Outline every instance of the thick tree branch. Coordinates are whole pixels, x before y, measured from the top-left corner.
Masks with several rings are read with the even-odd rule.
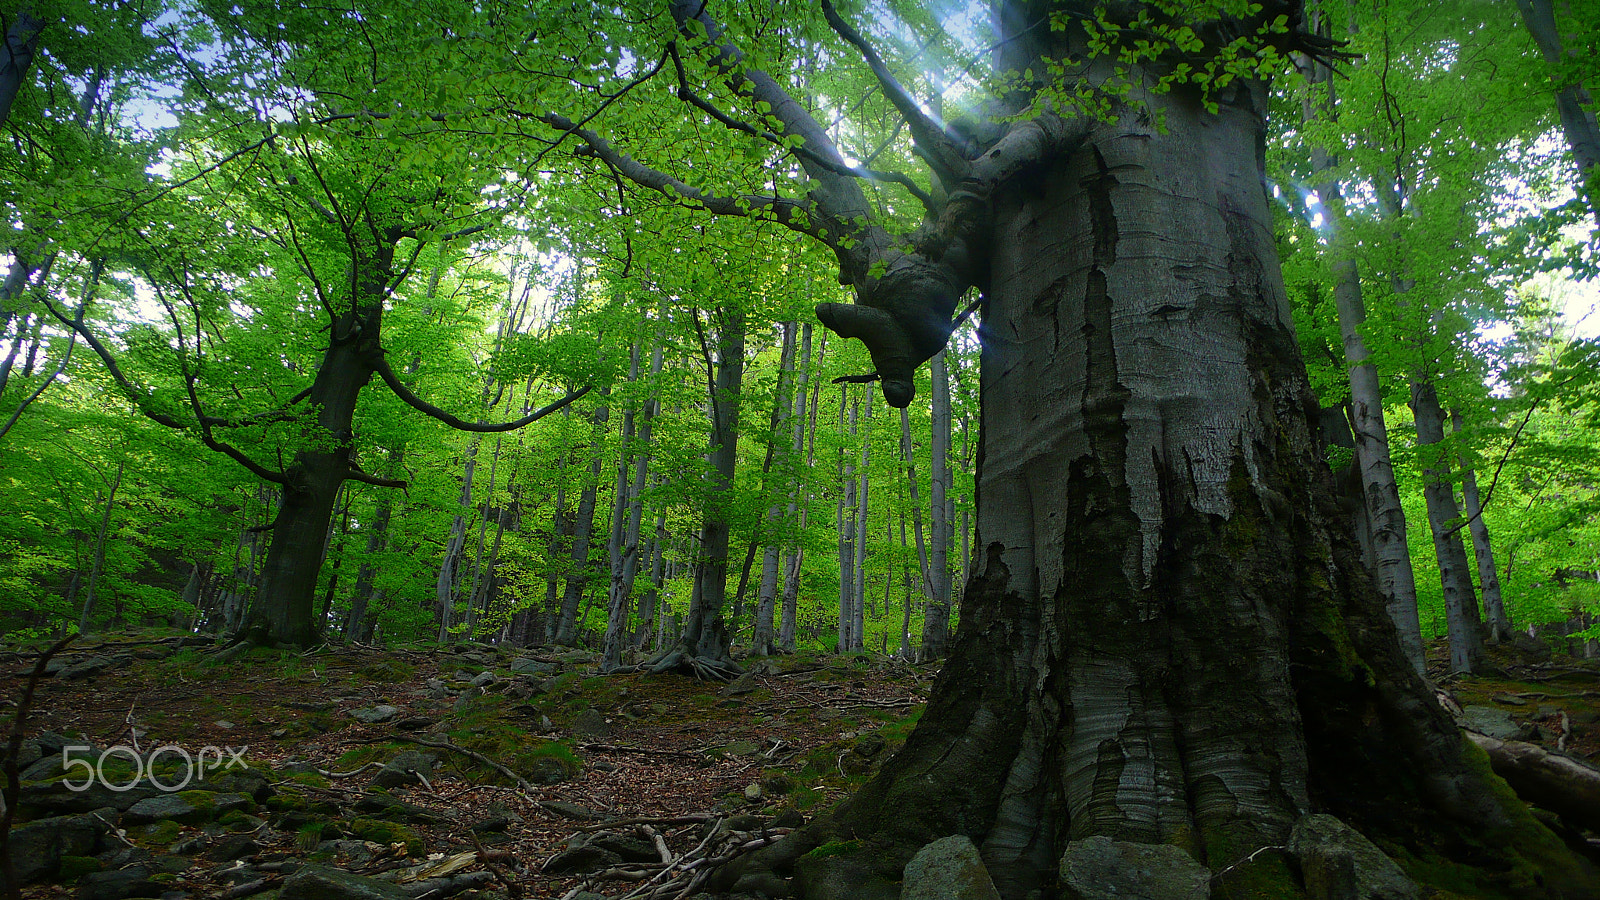
[[[501,423],[470,423],[420,398],[405,385],[380,354],[374,364],[375,369],[385,383],[401,400],[421,412],[457,430],[479,433],[493,433],[514,431],[566,406],[589,392],[592,386],[585,386],[548,405],[514,421]]]
[[[752,217],[765,212],[777,223],[820,240],[837,250],[842,239],[855,231],[854,227],[825,215],[814,203],[760,195],[743,195],[736,197],[710,194],[658,170],[649,167],[618,151],[603,138],[558,114],[550,113],[540,117],[546,124],[579,137],[589,151],[630,181],[718,215]]]
[[[941,125],[923,111],[920,105],[898,81],[869,42],[839,15],[829,0],[821,0],[826,20],[832,29],[860,52],[877,79],[887,98],[906,120],[911,130],[914,142],[944,185],[953,185],[967,176],[970,165],[960,149],[960,143],[945,131]]]
[[[898,184],[906,188],[923,206],[929,216],[937,213],[933,198],[909,177],[901,173],[876,170],[834,162],[802,145],[790,147],[780,135],[751,125],[733,118],[702,97],[691,88],[676,43],[671,43],[668,51],[673,59],[679,83],[678,93],[679,97],[712,117],[728,128],[768,142],[807,161],[823,166],[840,175]]]

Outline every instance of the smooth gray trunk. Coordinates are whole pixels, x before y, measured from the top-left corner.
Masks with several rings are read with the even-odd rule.
[[[836,521],[839,576],[836,651],[842,653],[851,649],[855,554],[854,549],[855,530],[856,486],[852,458],[842,442],[837,452],[836,474],[840,491],[836,504]],[[849,402],[847,386],[841,386],[840,417],[840,433],[855,438],[857,431],[858,403]]]
[[[1557,113],[1577,171],[1574,187],[1578,195],[1586,199],[1596,222],[1600,226],[1600,147],[1600,126],[1597,122],[1593,97],[1582,81],[1572,80],[1558,85],[1556,96]],[[1553,0],[1516,0],[1524,21],[1546,63],[1552,67],[1572,62],[1581,51],[1564,47],[1565,42],[1558,28]]]
[[[116,471],[108,486],[103,502],[101,519],[97,530],[90,572],[87,581],[83,606],[78,629],[80,634],[87,634],[91,632],[92,617],[96,606],[98,585],[104,570],[107,541],[110,535],[112,517],[116,498],[125,470],[126,456],[119,458]]]
[[[1441,581],[1450,649],[1450,668],[1453,673],[1472,673],[1481,665],[1483,658],[1482,623],[1463,542],[1455,526],[1462,516],[1455,499],[1449,460],[1443,453],[1444,415],[1434,386],[1426,375],[1413,375],[1411,386],[1411,405],[1417,429],[1419,454],[1422,458],[1425,497]]]
[[[463,556],[467,537],[467,515],[473,508],[472,493],[479,439],[473,436],[469,442],[466,452],[457,511],[453,518],[436,580],[435,591],[435,619],[438,624],[437,640],[441,643],[451,640],[458,570]]]
[[[1489,639],[1497,644],[1511,639],[1513,626],[1506,612],[1488,527],[1485,521],[1474,469],[1462,459],[1457,459],[1461,469],[1463,513],[1467,518],[1467,525],[1472,541],[1483,604],[1483,611]],[[1463,420],[1459,409],[1453,407],[1451,411],[1452,433],[1459,437],[1463,429]]]
[[[856,529],[853,571],[854,579],[850,625],[851,636],[850,649],[859,650],[864,648],[865,608],[867,604],[866,578],[868,538],[870,435],[869,431],[873,405],[873,393],[868,393],[861,430],[861,454],[858,472],[857,505],[855,520]]]
[[[770,655],[776,650],[775,610],[779,586],[781,556],[785,545],[791,542],[794,501],[791,487],[788,519],[784,517],[784,507],[775,501],[767,510],[763,538],[763,559],[753,629],[751,651],[752,655]],[[772,428],[769,438],[769,467],[782,433],[789,442],[781,461],[781,471],[789,478],[792,486],[796,467],[794,458],[795,450],[790,421],[793,417],[793,398],[797,327],[795,322],[785,322],[783,328],[778,384],[775,394]]]
[[[815,465],[815,431],[821,388],[820,378],[812,388],[808,406],[806,387],[810,372],[813,325],[808,322],[802,327],[802,351],[800,384],[795,396],[796,412],[791,435],[791,447],[794,458],[798,459],[804,446],[806,462],[795,477],[790,496],[789,517],[794,524],[793,534],[784,564],[784,585],[781,618],[777,643],[779,650],[793,652],[796,646],[796,624],[798,612],[798,598],[805,551],[803,542],[811,506],[810,474]]]
[[[616,516],[614,525],[621,533],[620,540],[614,539],[610,549],[612,564],[607,628],[602,650],[602,672],[620,667],[623,650],[628,642],[628,610],[641,554],[640,545],[643,510],[643,494],[649,475],[651,431],[660,401],[652,397],[646,404],[634,437],[633,410],[624,414],[622,460],[633,454],[631,484],[624,484],[624,467],[619,461],[617,504],[621,506],[624,492],[627,498],[627,516]],[[663,346],[658,334],[653,344],[650,374],[652,385],[657,381],[663,366]],[[637,379],[640,355],[636,347],[630,366],[630,380]]]
[[[591,417],[594,439],[590,451],[592,456],[572,525],[569,564],[557,622],[552,639],[553,644],[572,646],[578,642],[578,612],[591,575],[590,553],[599,482],[604,468],[604,460],[599,448],[609,420],[609,406],[602,406],[595,409]]]

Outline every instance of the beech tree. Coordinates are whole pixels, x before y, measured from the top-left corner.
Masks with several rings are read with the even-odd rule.
[[[1300,3],[1186,5],[1001,2],[994,11],[993,98],[956,124],[933,118],[869,40],[825,2],[827,26],[869,66],[930,170],[928,182],[858,165],[820,121],[833,113],[790,92],[780,53],[746,54],[758,29],[724,29],[716,3],[672,2],[677,34],[635,56],[673,61],[686,114],[771,147],[765,171],[804,170],[803,186],[776,179],[766,193],[671,174],[685,159],[549,112],[541,119],[617,175],[694,208],[778,222],[830,247],[856,302],[819,304],[822,324],[867,346],[885,400],[901,408],[914,397],[913,370],[943,347],[968,289],[982,296],[982,418],[975,556],[956,635],[925,715],[905,746],[855,798],[792,837],[721,872],[722,887],[786,890],[771,879],[795,877],[804,896],[896,896],[902,866],[922,844],[958,832],[975,840],[1004,897],[1022,899],[1052,885],[1061,855],[1089,836],[1181,847],[1218,872],[1219,890],[1250,885],[1264,896],[1292,895],[1296,878],[1283,848],[1296,821],[1310,811],[1332,812],[1382,844],[1462,881],[1521,896],[1574,897],[1593,894],[1597,876],[1492,778],[1408,661],[1336,503],[1312,423],[1317,409],[1297,346],[1278,264],[1262,167],[1268,78],[1290,52],[1333,63],[1339,50],[1306,30]],[[862,188],[863,181],[898,185],[926,207],[921,227],[904,228]],[[809,852],[855,840],[855,853]],[[846,65],[835,42],[829,65]]]

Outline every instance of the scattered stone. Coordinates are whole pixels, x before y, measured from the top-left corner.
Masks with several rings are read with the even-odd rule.
[[[770,795],[783,796],[791,792],[795,786],[793,780],[783,773],[773,773],[763,778],[760,783],[763,790]]]
[[[1000,900],[1000,896],[975,847],[969,838],[963,835],[955,835],[929,843],[917,853],[904,869],[902,900]]]
[[[167,886],[152,879],[152,871],[142,866],[134,866],[107,871],[93,872],[84,875],[78,880],[77,900],[121,900],[133,897],[149,898],[161,896]]]
[[[720,692],[721,696],[728,697],[755,692],[759,687],[755,671],[747,671],[723,687]]]
[[[225,837],[204,853],[207,859],[217,862],[227,862],[248,859],[261,852],[261,846],[252,838],[248,835],[238,834]]]
[[[98,675],[112,666],[113,661],[110,657],[96,656],[59,670],[59,677],[65,680],[74,680]]]
[[[516,675],[547,675],[556,671],[556,665],[537,659],[524,657],[513,660],[510,666],[510,671]]]
[[[758,754],[761,748],[756,744],[747,740],[740,740],[715,749],[711,752],[729,756],[752,756]]]
[[[1312,900],[1339,900],[1346,897],[1355,897],[1364,900],[1418,900],[1422,893],[1397,864],[1360,833],[1331,815],[1315,814],[1302,817],[1295,825],[1290,837],[1289,852],[1299,862],[1307,891]]]
[[[484,671],[473,677],[470,682],[474,687],[485,688],[499,682],[499,678],[491,671]]]
[[[1126,900],[1131,897],[1167,900],[1208,900],[1211,872],[1177,846],[1115,841],[1105,836],[1094,836],[1069,843],[1060,861],[1060,873],[1064,885],[1082,900]]]
[[[127,810],[123,822],[130,824],[141,824],[167,820],[193,824],[203,823],[227,812],[246,808],[253,805],[248,798],[240,794],[217,794],[210,791],[194,790],[165,794],[140,800]]]
[[[483,834],[504,832],[509,828],[511,821],[509,817],[501,814],[493,814],[469,826],[470,830],[476,833]]]
[[[605,738],[610,736],[612,732],[612,727],[603,714],[594,708],[590,708],[576,718],[572,724],[572,730],[576,733],[587,736],[599,738]]]
[[[318,865],[305,865],[284,881],[278,900],[408,900],[409,895],[397,886],[389,883]]]
[[[398,799],[383,791],[370,791],[354,804],[354,809],[359,812],[366,812],[385,819],[406,821],[420,824],[439,825],[446,824],[449,820],[447,816],[414,804]]]
[[[1527,701],[1519,697],[1509,694],[1500,693],[1491,695],[1491,699],[1497,703],[1521,707],[1527,705]]]
[[[218,720],[213,723],[217,727],[230,730],[236,727],[236,724],[228,720]]]
[[[541,756],[533,759],[525,775],[525,780],[531,783],[544,785],[560,783],[569,779],[576,773],[570,768],[569,764],[558,758],[551,756]]]
[[[554,855],[543,867],[542,871],[547,874],[590,874],[616,865],[623,862],[623,858],[618,854],[589,841],[586,836],[579,834],[569,841],[567,848]]]
[[[63,781],[39,782],[24,782],[21,786],[21,805],[42,816],[77,814],[86,813],[110,807],[118,812],[125,810],[144,799],[161,795],[161,791],[146,780],[116,791],[97,778],[80,790],[70,789]],[[79,785],[83,783],[74,778],[74,783]]]
[[[419,751],[407,750],[398,754],[384,765],[371,781],[371,786],[375,788],[388,789],[404,785],[416,784],[420,782],[418,772],[425,776],[431,774],[438,761],[436,754]]]
[[[853,752],[868,759],[874,759],[884,748],[885,742],[881,735],[874,732],[869,732],[860,736],[852,747]]]
[[[589,844],[617,855],[624,863],[658,863],[662,860],[653,843],[625,835],[607,832],[601,832],[590,839]]]
[[[606,814],[575,804],[562,801],[541,801],[538,805],[547,811],[565,818],[581,821],[602,821],[610,817]]]
[[[400,712],[396,707],[389,705],[379,705],[372,707],[352,710],[349,715],[365,724],[379,724],[394,718]]]
[[[1480,705],[1465,706],[1457,720],[1461,727],[1502,740],[1516,739],[1523,731],[1512,719],[1508,711]]]
[[[798,828],[803,826],[806,822],[805,816],[793,807],[786,807],[775,816],[771,823],[773,828]]]
[[[427,728],[435,724],[436,720],[432,718],[424,716],[411,716],[400,720],[395,723],[395,727],[401,730],[410,731],[419,731]]]
[[[42,819],[14,826],[10,832],[8,848],[14,873],[21,884],[56,874],[64,856],[88,856],[93,854],[101,836],[109,830],[109,825],[92,815],[66,816]],[[114,821],[115,811],[107,810],[104,814],[107,820]]]

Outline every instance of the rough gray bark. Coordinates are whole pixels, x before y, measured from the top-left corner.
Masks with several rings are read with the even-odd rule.
[[[920,662],[936,659],[944,655],[949,636],[949,619],[952,601],[951,577],[948,556],[953,534],[951,486],[953,477],[949,462],[952,432],[950,390],[946,361],[946,351],[942,351],[931,360],[932,391],[931,494],[932,557],[923,561],[928,573],[928,601],[925,605],[922,641],[918,655]],[[919,556],[923,553],[920,521],[917,530]],[[913,503],[917,503],[913,487]]]
[[[1578,195],[1586,199],[1596,222],[1600,227],[1600,148],[1600,126],[1597,122],[1593,98],[1590,92],[1582,82],[1557,83],[1556,104],[1559,119],[1577,170],[1577,176],[1574,186]],[[1517,6],[1546,63],[1555,67],[1581,51],[1574,48],[1566,48],[1556,20],[1553,0],[1517,0]]]
[[[1461,469],[1462,493],[1462,512],[1467,518],[1467,525],[1472,541],[1483,605],[1483,612],[1489,639],[1494,643],[1511,640],[1513,626],[1506,612],[1488,527],[1485,521],[1474,469],[1463,459],[1457,459]],[[1463,420],[1459,408],[1451,408],[1452,434],[1460,436],[1463,430]]]
[[[936,593],[933,583],[933,575],[923,525],[919,482],[915,471],[914,448],[907,409],[901,409],[901,433],[902,455],[905,461],[907,490],[909,499],[919,576],[917,580],[920,594],[924,598],[925,610],[924,645],[927,641],[927,620],[934,615],[930,608],[934,605]],[[902,513],[902,543],[904,544],[904,526]]]
[[[649,664],[652,672],[682,670],[702,679],[728,680],[743,671],[731,660],[729,633],[721,613],[726,599],[727,557],[730,538],[730,507],[736,463],[741,391],[743,381],[746,319],[742,310],[723,309],[717,335],[716,370],[710,398],[711,426],[709,459],[712,465],[694,573],[695,587],[682,634],[668,651]]]
[[[1461,520],[1461,511],[1455,500],[1449,460],[1442,452],[1444,439],[1444,415],[1434,384],[1424,375],[1414,375],[1411,384],[1411,405],[1417,429],[1419,451],[1423,461],[1424,492],[1443,591],[1452,673],[1471,673],[1481,665],[1483,658],[1482,623],[1464,545],[1456,525]]]
[[[826,325],[866,340],[892,406],[910,402],[910,372],[948,336],[954,300],[971,284],[984,289],[977,563],[954,644],[922,718],[904,746],[853,799],[785,840],[733,861],[708,885],[712,891],[769,886],[772,874],[795,876],[800,896],[894,897],[909,858],[929,841],[957,833],[971,837],[1005,900],[1053,895],[1061,852],[1074,840],[1097,836],[1180,847],[1217,872],[1213,894],[1291,897],[1302,889],[1282,848],[1295,821],[1312,808],[1342,817],[1384,844],[1438,857],[1487,889],[1548,898],[1594,896],[1600,878],[1503,791],[1410,666],[1332,497],[1331,478],[1310,424],[1316,411],[1281,280],[1263,171],[1266,85],[1242,78],[1206,98],[1191,88],[1147,92],[1176,60],[1135,62],[1107,118],[1068,123],[1050,114],[979,123],[970,147],[942,131],[877,63],[882,90],[912,123],[922,153],[952,192],[925,232],[896,239],[865,225],[832,244],[860,312],[818,311]],[[1117,56],[1093,57],[1082,21],[1100,13],[1129,28],[1146,5],[1003,2],[997,10],[996,68],[1007,73],[1057,66],[1094,86],[1113,79]],[[1269,2],[1245,21],[1191,22],[1218,45],[1284,16],[1280,52],[1328,52],[1303,30],[1299,4]],[[835,150],[825,130],[778,86],[724,68],[820,159]],[[795,225],[825,243],[864,198],[855,184],[806,158],[823,218]],[[738,58],[703,2],[681,0],[679,19],[698,18],[725,60]],[[833,30],[864,44],[825,4]],[[1539,872],[1540,882],[1512,886],[1512,871]]]

